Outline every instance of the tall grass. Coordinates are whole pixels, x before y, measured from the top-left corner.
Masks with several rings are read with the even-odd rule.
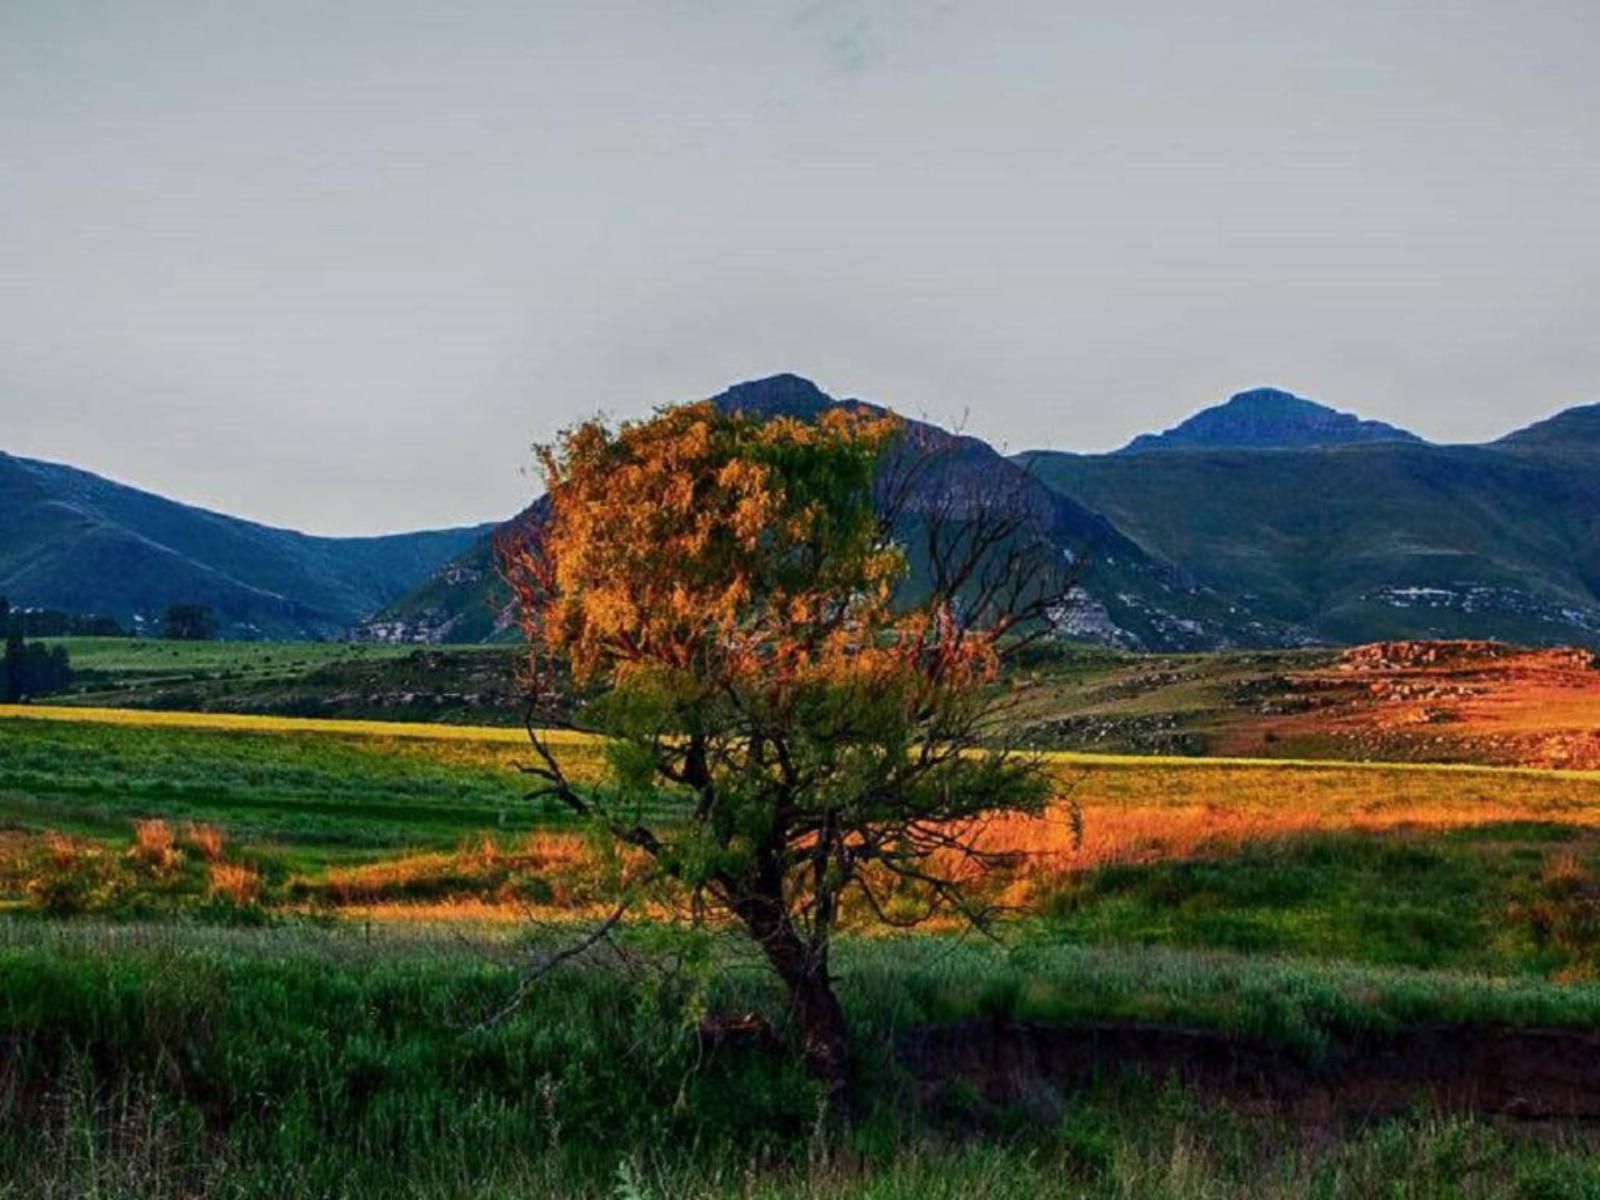
[[[1476,1123],[1425,1116],[1372,1128],[1310,1130],[1238,1116],[1154,1081],[1112,1080],[1048,1118],[1008,1111],[927,1109],[897,1076],[885,1050],[909,1024],[976,1013],[1068,1020],[1074,1012],[1181,1016],[1254,1031],[1296,1053],[1315,1054],[1307,1035],[1407,1018],[1600,1020],[1600,991],[1395,972],[1324,971],[1313,964],[1263,964],[1230,957],[1050,949],[1022,958],[930,938],[847,944],[841,967],[869,1078],[867,1112],[847,1136],[818,1121],[815,1095],[786,1053],[710,1045],[697,1032],[705,1012],[774,1011],[775,997],[760,976],[736,971],[635,976],[617,959],[551,977],[501,1023],[479,1027],[513,989],[519,941],[497,929],[472,942],[439,930],[253,929],[0,922],[0,1025],[10,1049],[0,1074],[0,1196],[244,1197],[399,1196],[1119,1196],[1588,1196],[1600,1159],[1583,1136],[1527,1145]],[[694,947],[646,939],[634,955],[686,954]]]

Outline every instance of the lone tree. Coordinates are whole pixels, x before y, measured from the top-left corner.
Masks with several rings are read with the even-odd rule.
[[[540,453],[549,506],[542,519],[499,548],[503,572],[514,590],[528,643],[535,796],[555,800],[646,861],[656,876],[670,881],[694,914],[719,913],[749,935],[784,985],[806,1066],[835,1102],[849,1100],[849,1034],[830,971],[830,939],[850,910],[904,925],[947,911],[981,923],[989,914],[972,883],[1011,862],[984,849],[980,835],[990,813],[1042,813],[1051,789],[1037,761],[999,745],[998,680],[1004,657],[1042,632],[1071,585],[1070,560],[1040,536],[1017,478],[972,480],[942,464],[954,441],[869,410],[834,408],[810,423],[782,416],[763,421],[699,402],[613,429],[597,420],[577,425]],[[607,769],[600,784],[570,780],[543,731],[554,724],[606,734]]]

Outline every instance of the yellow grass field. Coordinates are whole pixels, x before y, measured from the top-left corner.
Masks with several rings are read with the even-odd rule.
[[[0,720],[17,719],[112,725],[141,728],[166,728],[261,733],[312,733],[357,737],[515,745],[526,745],[529,737],[523,729],[496,726],[288,717],[239,714],[37,705],[0,704]],[[1207,770],[1222,767],[1257,768],[1272,771],[1369,771],[1385,774],[1405,772],[1534,777],[1600,782],[1600,771],[1536,767],[1497,767],[1458,763],[1447,764],[1328,761],[1311,759],[1108,754],[1095,752],[1042,750],[1034,753],[1045,762],[1086,768],[1128,766]],[[596,746],[604,741],[596,735],[576,731],[546,729],[540,735],[552,746]]]
[[[336,735],[454,741],[527,744],[527,733],[520,728],[266,716],[258,715],[36,705],[0,704],[0,719],[25,719],[114,725],[147,728],[176,728],[259,733],[320,733]],[[545,736],[555,745],[592,745],[598,740],[591,735],[570,731],[548,731]]]

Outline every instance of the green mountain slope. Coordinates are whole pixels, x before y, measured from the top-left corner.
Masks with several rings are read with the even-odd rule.
[[[1600,643],[1600,408],[1572,411],[1488,446],[1437,446],[1422,442],[1386,441],[1302,449],[1170,449],[1160,454],[1076,455],[1036,452],[1019,456],[1048,486],[1103,514],[1142,546],[1270,618],[1302,625],[1324,640],[1347,642],[1406,636],[1486,636],[1518,641]]]
[[[112,616],[126,624],[152,626],[169,603],[206,603],[220,615],[224,636],[339,637],[365,615],[398,597],[480,536],[483,527],[360,538],[317,537],[265,526],[186,505],[73,468],[0,453],[0,592],[17,604]]]

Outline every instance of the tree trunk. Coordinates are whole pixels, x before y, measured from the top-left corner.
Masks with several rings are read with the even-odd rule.
[[[826,954],[812,955],[806,947],[778,903],[762,897],[752,897],[733,906],[786,988],[808,1073],[825,1088],[829,1107],[845,1117],[851,1113],[853,1096],[848,1027],[829,975]]]
[[[824,1086],[830,1107],[842,1115],[849,1115],[853,1100],[848,1031],[843,1011],[825,969],[807,971],[794,978],[785,978],[791,1005],[800,1036],[805,1063],[811,1076]]]

